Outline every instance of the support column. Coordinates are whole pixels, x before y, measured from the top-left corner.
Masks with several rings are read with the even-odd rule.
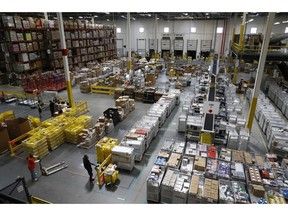
[[[235,64],[234,70],[233,79],[232,83],[235,85],[237,81],[237,78],[239,70],[239,60],[237,57]]]
[[[240,30],[239,45],[241,49],[242,49],[244,34],[245,29],[246,15],[248,13],[244,12],[243,15],[242,23],[241,26]]]
[[[157,35],[157,15],[155,12],[155,35],[154,39],[155,47],[155,57],[157,52],[158,54],[158,50]]]
[[[132,69],[132,65],[131,52],[131,31],[130,16],[130,12],[128,12],[127,15],[127,36],[128,52],[128,71]]]
[[[68,97],[69,103],[71,107],[75,107],[72,93],[72,88],[70,78],[68,63],[68,49],[66,48],[66,44],[64,30],[63,22],[62,13],[57,12],[57,17],[59,29],[60,39],[61,46],[62,50],[63,60],[64,70],[66,82]]]
[[[44,12],[44,18],[47,22],[48,20],[48,13],[46,12]]]
[[[214,37],[213,35],[214,41],[213,47],[214,53],[215,55],[216,52],[215,48],[216,48],[217,34],[218,20],[216,20],[215,26]]]
[[[257,99],[259,95],[261,82],[263,76],[266,59],[269,45],[270,37],[272,29],[275,16],[275,12],[271,13],[269,13],[266,25],[265,32],[259,60],[259,64],[258,65],[256,78],[253,92],[251,104],[248,117],[247,125],[246,125],[249,131],[251,132],[253,121],[257,103]]]

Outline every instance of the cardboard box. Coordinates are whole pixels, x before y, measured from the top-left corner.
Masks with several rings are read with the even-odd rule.
[[[26,133],[31,130],[31,128],[29,122],[27,118],[16,118],[18,119],[10,120],[6,121],[8,133],[11,140],[16,138]]]
[[[254,185],[253,183],[252,187],[252,191],[253,195],[260,197],[264,197],[265,195],[265,190],[263,186],[261,185]]]
[[[1,136],[0,141],[0,153],[4,152],[5,150],[9,149],[8,141],[10,140],[7,128],[2,127],[1,123],[0,126],[0,138]]]

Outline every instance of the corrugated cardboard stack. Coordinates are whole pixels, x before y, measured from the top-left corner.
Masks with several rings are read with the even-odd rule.
[[[262,185],[258,185],[252,184],[252,191],[253,195],[260,197],[264,197],[265,195],[265,190],[263,186]]]
[[[126,87],[124,91],[124,95],[129,97],[130,99],[134,99],[135,97],[135,93],[136,87],[132,85],[131,85],[127,87]]]
[[[81,83],[80,81],[79,89],[80,87],[80,92],[83,93],[87,93],[91,92],[91,86],[88,81],[82,81]]]
[[[95,147],[96,151],[97,161],[100,163],[102,163],[111,153],[114,146],[118,145],[118,141],[119,140],[108,137],[104,137],[100,140],[99,140]]]
[[[112,156],[112,163],[114,163],[116,164],[118,168],[123,169],[130,171],[133,169],[134,165],[134,149],[130,147],[122,146],[116,146],[114,147],[113,147],[111,152]]]
[[[129,97],[127,96],[122,96],[118,98],[115,102],[115,105],[118,109],[119,107],[123,109],[124,115],[124,117],[125,119],[129,112]]]
[[[233,150],[232,153],[232,161],[241,163],[245,163],[245,158],[243,153],[245,152]]]
[[[172,152],[174,153],[171,153],[170,157],[167,163],[167,166],[173,168],[178,169],[180,166],[181,158],[181,154],[176,153]]]
[[[205,171],[206,163],[206,158],[200,157],[201,156],[196,156],[195,159],[194,166],[194,170],[201,171]]]
[[[264,164],[264,160],[265,160],[263,156],[259,155],[255,155],[256,164],[261,167],[262,167],[266,166]]]
[[[95,128],[90,128],[88,129],[83,129],[82,131],[79,135],[80,144],[78,145],[77,146],[77,147],[89,149],[96,144],[97,141],[96,130]]]
[[[157,117],[159,118],[159,122],[161,128],[165,122],[167,115],[167,109],[168,111],[167,105],[164,105],[156,103],[154,104],[153,104],[151,108],[147,111],[147,114],[148,116]]]
[[[177,170],[171,169],[169,168],[166,172],[166,173],[163,179],[161,186],[161,203],[172,203],[173,191],[173,189],[175,185],[179,171]]]
[[[164,176],[165,171],[165,167],[156,165],[154,165],[147,179],[147,183],[146,187],[147,191],[147,200],[149,200],[155,202],[159,202],[160,197],[160,193],[161,187],[160,187],[162,180]]]
[[[245,163],[251,165],[255,164],[255,160],[251,154],[252,153],[244,152]]]
[[[251,166],[248,168],[250,180],[252,184],[262,184],[262,181],[259,170],[257,167],[253,166],[253,167]]]
[[[204,198],[206,199],[205,201],[209,203],[216,203],[218,202],[218,198],[219,182],[216,180],[214,180],[206,178],[205,180],[204,189]]]
[[[204,194],[204,188],[203,190],[204,184],[204,178],[198,175],[192,175],[192,177],[189,190],[188,199],[188,203],[202,203],[202,199]]]
[[[135,101],[141,101],[142,102],[143,101],[144,93],[144,89],[141,88],[141,89],[136,90],[135,93]]]
[[[96,130],[96,135],[98,140],[100,140],[105,134],[105,118],[106,117],[102,116],[97,120],[97,122],[94,127]]]
[[[115,89],[114,94],[114,99],[118,99],[121,95],[122,97],[125,89],[121,87],[119,87]]]
[[[130,131],[130,132],[143,135],[145,136],[146,141],[145,148],[148,149],[151,143],[153,138],[154,138],[155,132],[156,129],[154,125],[148,124],[147,125],[147,121],[142,119],[134,124],[134,125]]]

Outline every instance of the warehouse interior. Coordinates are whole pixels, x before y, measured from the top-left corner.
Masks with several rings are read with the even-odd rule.
[[[57,11],[37,8],[33,13],[20,9],[1,11],[0,18],[0,204],[39,204],[49,211],[45,204],[69,204],[69,213],[74,214],[84,210],[86,205],[76,206],[70,204],[93,204],[87,208],[92,211],[99,207],[96,213],[108,213],[110,204],[119,204],[111,212],[122,214],[135,214],[138,209],[172,214],[176,212],[203,211],[200,204],[209,204],[211,212],[227,203],[223,209],[243,208],[236,204],[286,204],[288,200],[288,101],[288,51],[288,11],[251,8],[250,12],[228,10],[217,12],[209,6],[207,10],[192,11],[183,7],[180,12],[172,8],[162,11],[134,9],[130,11],[108,8]],[[36,166],[34,178],[28,167],[30,153]],[[92,164],[93,180],[84,162],[85,154]],[[125,207],[128,203],[142,205],[129,205],[134,211],[127,213]],[[8,212],[12,205],[4,205]],[[279,211],[279,207],[273,206],[273,211]],[[151,204],[173,204],[169,205],[155,205]]]

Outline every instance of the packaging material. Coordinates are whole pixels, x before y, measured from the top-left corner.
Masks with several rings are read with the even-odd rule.
[[[129,132],[131,133],[127,133],[123,139],[121,141],[120,145],[122,146],[126,146],[134,148],[135,160],[137,161],[141,161],[145,150],[145,145],[146,141],[145,139],[145,135],[135,133]]]
[[[188,194],[191,180],[191,176],[189,175],[184,174],[180,172],[177,177],[173,190],[173,194],[172,201],[173,204],[186,204],[187,202]]]
[[[207,163],[206,167],[205,176],[207,178],[213,179],[217,179],[218,177],[218,161],[216,159],[208,158],[207,159]]]
[[[208,146],[209,145],[204,144],[199,144],[197,150],[198,150],[198,154],[196,154],[202,157],[206,157],[205,158],[209,155],[207,154]]]
[[[204,173],[206,166],[206,158],[200,157],[201,156],[196,156],[195,159],[194,166],[194,170],[201,171],[203,171]]]
[[[173,146],[172,152],[173,152],[183,155],[185,147],[185,142],[177,141],[176,140]]]
[[[130,171],[134,168],[134,149],[130,147],[122,146],[114,146],[111,151],[112,158],[112,162],[116,164],[118,168],[123,169]]]
[[[265,165],[265,158],[261,155],[255,155],[256,164],[261,167],[264,167]]]
[[[162,182],[161,187],[161,203],[172,203],[173,194],[173,190],[176,182],[179,171],[174,169],[168,168]]]
[[[262,184],[262,181],[259,170],[256,166],[250,166],[249,168],[248,166],[249,178],[252,184]]]
[[[178,169],[180,167],[181,161],[181,154],[176,153],[172,152],[166,165],[169,167],[176,169]]]
[[[187,142],[185,151],[185,155],[188,156],[194,156],[194,158],[197,154],[197,147],[198,145],[196,143],[192,142]]]
[[[155,162],[156,165],[165,166],[167,165],[168,160],[170,156],[170,152],[166,150],[160,150],[156,159]]]
[[[7,128],[2,127],[1,123],[0,125],[0,138],[1,136],[0,143],[0,153],[2,153],[7,150],[9,149],[9,145],[8,143],[10,139]]]
[[[240,204],[246,204],[250,203],[249,200],[249,194],[248,194],[244,183],[233,181],[232,180],[232,184],[234,195],[234,197],[235,203]]]
[[[233,150],[232,153],[232,161],[234,162],[245,163],[245,161],[244,152],[240,151]]]
[[[165,167],[156,165],[153,165],[153,166],[147,180],[146,186],[147,196],[147,200],[155,202],[159,202],[160,201],[160,197],[161,185],[165,172]]]
[[[248,152],[244,152],[245,163],[249,165],[254,165],[256,161],[255,160],[255,159],[252,154]]]
[[[232,180],[242,181],[245,182],[245,172],[244,167],[242,163],[232,162],[231,165],[231,174]]]
[[[230,162],[231,160],[231,150],[224,148],[222,148],[220,152],[219,159],[225,161]]]
[[[217,149],[216,147],[212,146],[208,146],[208,157],[211,158],[215,159],[218,158]]]
[[[11,140],[16,138],[26,133],[31,130],[31,128],[29,122],[27,118],[19,118],[12,120],[8,120],[5,122],[7,126],[7,131],[8,129],[9,136]]]
[[[76,146],[82,148],[89,149],[95,145],[97,141],[96,131],[95,128],[90,128],[86,129],[83,129],[81,133],[79,134],[80,144]]]
[[[204,194],[205,202],[210,203],[216,203],[218,202],[218,198],[219,184],[218,180],[214,180],[206,178],[205,180],[204,187]]]
[[[271,204],[286,204],[286,202],[283,195],[280,193],[278,189],[269,189],[267,192],[268,203]]]
[[[233,204],[234,202],[234,194],[231,182],[230,181],[222,180],[223,179],[219,180],[219,203],[224,203]]]
[[[202,201],[204,194],[204,177],[202,176],[193,174],[191,180],[191,182],[189,190],[188,199],[188,203],[202,203]]]
[[[182,159],[182,161],[180,169],[181,173],[184,173],[188,175],[192,175],[194,164],[194,158],[192,157],[188,157],[184,156]]]
[[[224,179],[230,180],[231,170],[231,166],[229,162],[221,161],[219,159],[218,168],[218,177]]]

